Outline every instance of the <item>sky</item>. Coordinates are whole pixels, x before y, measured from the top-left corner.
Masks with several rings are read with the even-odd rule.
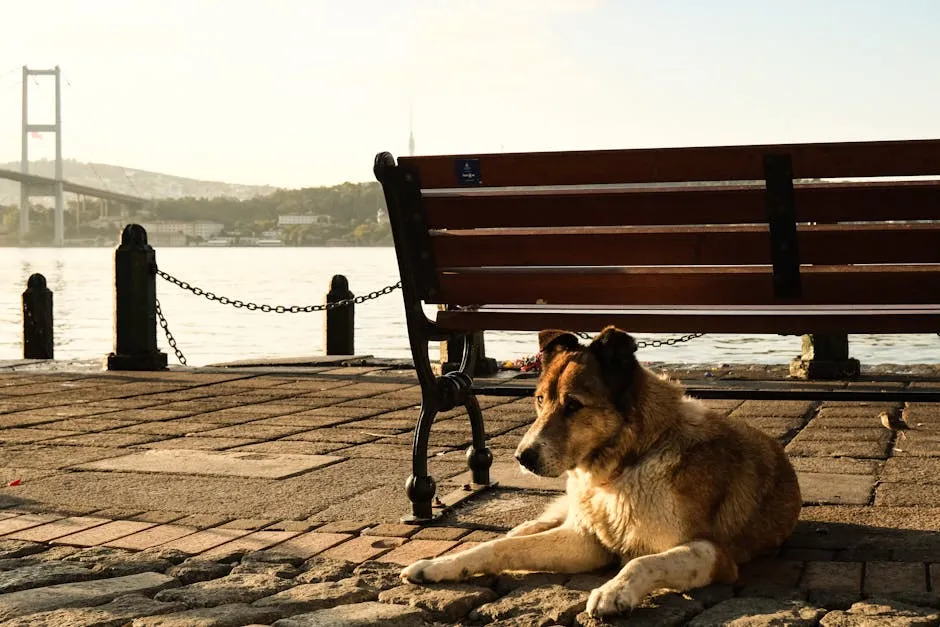
[[[61,66],[64,157],[224,182],[299,187],[374,180],[370,167],[377,151],[407,154],[411,111],[418,154],[436,154],[924,138],[940,138],[940,3],[933,0],[790,0],[776,3],[735,0],[270,0],[246,4],[220,0],[32,0],[5,7],[0,29],[0,162],[20,159],[21,66],[40,69]],[[41,123],[53,120],[53,80],[38,76],[30,87],[30,122]],[[54,139],[30,140],[31,158],[53,157]]]

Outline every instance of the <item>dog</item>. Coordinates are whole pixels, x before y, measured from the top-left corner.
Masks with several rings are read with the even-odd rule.
[[[402,580],[412,583],[454,581],[509,571],[588,572],[620,562],[617,574],[590,593],[586,609],[594,616],[620,613],[636,607],[652,591],[663,588],[684,591],[714,583],[734,583],[738,578],[738,565],[777,549],[795,528],[802,502],[796,474],[779,443],[755,428],[708,409],[701,401],[688,397],[680,384],[655,374],[638,362],[634,337],[609,325],[587,347],[571,332],[547,329],[538,334],[543,367],[535,392],[536,419],[519,444],[514,456],[525,469],[543,477],[558,477],[567,472],[566,495],[539,517],[511,529],[505,537],[491,540],[457,554],[414,562],[401,571]]]

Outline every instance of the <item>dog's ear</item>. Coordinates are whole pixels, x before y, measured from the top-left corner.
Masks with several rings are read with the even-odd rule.
[[[547,329],[539,332],[539,350],[544,354],[552,352],[557,348],[561,348],[569,350],[576,350],[580,345],[577,336],[569,331],[554,329]]]
[[[615,405],[625,416],[628,412],[631,404],[631,397],[630,392],[634,375],[638,364],[635,354],[637,347],[635,339],[627,333],[612,326],[607,326],[590,344],[589,349],[599,363],[602,378],[610,391]]]

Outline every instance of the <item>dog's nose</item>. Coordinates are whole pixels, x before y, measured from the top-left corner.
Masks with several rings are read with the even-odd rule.
[[[538,465],[539,455],[537,448],[533,447],[530,447],[516,453],[515,457],[520,464],[528,470],[534,473]]]

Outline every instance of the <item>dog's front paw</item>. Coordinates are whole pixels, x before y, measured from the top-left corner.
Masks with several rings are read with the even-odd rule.
[[[409,583],[432,583],[455,580],[461,577],[460,573],[454,573],[451,563],[443,560],[420,560],[401,570],[401,576],[402,580]]]
[[[619,581],[615,579],[593,590],[589,597],[586,608],[588,613],[593,616],[602,616],[616,614],[628,611],[637,606],[642,600],[645,595],[635,586],[631,585],[629,581]]]

